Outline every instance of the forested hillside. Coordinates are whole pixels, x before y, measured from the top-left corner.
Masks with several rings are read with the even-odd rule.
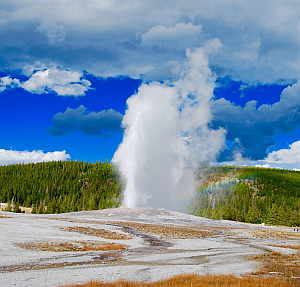
[[[113,169],[111,164],[105,163],[99,163],[93,164],[81,162],[69,162],[55,162],[32,164],[20,165],[0,166],[0,202],[9,203],[8,209],[13,209],[13,211],[18,211],[18,206],[33,207],[33,213],[55,213],[84,210],[100,209],[119,206],[119,201],[121,188],[118,182],[116,173]]]
[[[199,185],[197,196],[192,205],[192,212],[197,215],[219,219],[225,219],[256,223],[262,223],[278,225],[300,226],[300,172],[274,169],[243,167],[214,167],[199,171]],[[70,162],[56,162],[20,165],[0,166],[0,202],[9,203],[8,210],[18,211],[19,206],[32,207],[34,213],[56,213],[85,210],[101,209],[120,206],[121,187],[116,173],[110,163],[99,163],[93,164],[82,162]]]
[[[205,179],[199,187],[198,196],[193,205],[194,212],[198,215],[212,218],[234,220],[252,223],[263,223],[277,225],[300,226],[300,172],[296,171],[273,169],[250,167],[219,167],[204,171],[206,175]]]

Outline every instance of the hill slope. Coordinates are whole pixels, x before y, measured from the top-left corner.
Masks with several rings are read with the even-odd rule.
[[[0,202],[8,203],[13,202],[14,210],[18,212],[18,206],[33,207],[33,213],[57,213],[73,211],[99,209],[114,207],[119,206],[119,201],[121,189],[116,175],[110,163],[99,163],[93,164],[81,162],[70,162],[55,162],[32,164],[4,166],[0,166]]]
[[[201,172],[205,174],[205,179],[200,186],[197,198],[193,204],[193,209],[194,213],[201,216],[219,219],[226,219],[252,223],[265,223],[275,225],[300,226],[300,172],[296,171],[250,167],[217,167]]]

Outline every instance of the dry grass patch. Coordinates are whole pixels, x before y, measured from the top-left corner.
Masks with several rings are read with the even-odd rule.
[[[209,275],[204,276],[194,275],[180,275],[168,279],[150,283],[143,282],[121,281],[111,283],[95,282],[91,282],[86,284],[72,285],[64,286],[67,287],[292,287],[292,284],[280,279],[272,278],[239,278],[229,275],[225,276]]]
[[[272,252],[254,256],[249,259],[258,260],[261,264],[258,272],[250,273],[253,275],[270,275],[281,278],[292,280],[296,286],[300,286],[300,253],[294,254],[290,254],[288,255],[277,252]]]
[[[265,229],[267,230],[256,230],[252,232],[252,234],[255,238],[268,239],[300,239],[300,233],[290,232],[286,231],[274,230]]]
[[[115,225],[123,227],[128,227],[132,228],[141,232],[149,233],[155,235],[161,236],[163,238],[169,239],[192,238],[200,238],[209,237],[217,234],[216,232],[212,231],[192,229],[193,228],[175,226],[169,225],[162,225],[150,224],[131,222],[123,222],[117,221],[119,222],[106,222],[105,224],[111,225]]]
[[[41,251],[56,252],[68,252],[97,251],[120,251],[127,250],[127,247],[125,245],[113,243],[102,243],[90,241],[76,241],[72,242],[32,242],[28,243],[18,244],[18,246],[27,249],[32,249]]]
[[[100,237],[105,239],[120,240],[127,240],[132,239],[132,237],[128,235],[102,229],[93,228],[89,227],[76,226],[74,227],[68,227],[60,228],[61,230],[71,232],[77,232],[82,234],[95,236]]]
[[[216,227],[212,232],[211,228],[204,226],[199,227],[199,226],[184,227],[168,225],[163,225],[143,223],[119,221],[102,221],[86,220],[66,218],[61,217],[59,218],[48,218],[46,219],[65,221],[74,223],[91,224],[111,225],[115,226],[124,227],[128,227],[133,228],[141,232],[149,233],[170,239],[191,238],[201,238],[213,236],[220,233],[216,231]],[[113,239],[112,237],[108,239]]]
[[[270,246],[282,248],[290,249],[299,250],[300,252],[300,245],[294,245],[278,244],[274,244],[270,245]]]

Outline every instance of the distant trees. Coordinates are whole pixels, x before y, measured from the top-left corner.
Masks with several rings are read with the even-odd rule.
[[[0,202],[7,203],[7,210],[18,212],[20,206],[33,208],[33,213],[58,213],[74,211],[100,209],[119,206],[121,189],[117,174],[110,163],[90,163],[69,161],[71,162],[55,162],[20,165],[0,166]],[[194,213],[199,216],[248,222],[253,223],[263,223],[277,225],[300,226],[300,172],[274,169],[255,168],[216,167],[205,172],[208,180],[199,187],[198,197],[193,204]],[[225,179],[225,183],[219,184],[217,183]]]
[[[225,168],[223,167],[218,169],[214,168],[212,172],[225,175],[229,174],[237,179],[236,184],[230,186],[219,190],[215,190],[212,195],[210,187],[210,193],[204,188],[200,187],[199,196],[197,200],[195,211],[197,215],[219,219],[237,220],[252,223],[265,223],[275,225],[300,226],[300,172],[285,170],[258,168]]]
[[[70,162],[54,162],[33,164],[2,166],[0,168],[0,202],[8,203],[8,209],[12,211],[19,211],[19,206],[32,207],[34,213],[57,213],[73,211],[108,208],[118,206],[120,197],[121,188],[117,178],[117,175],[110,163],[99,163],[93,164],[82,162]]]

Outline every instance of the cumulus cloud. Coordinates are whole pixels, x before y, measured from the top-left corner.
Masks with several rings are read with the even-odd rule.
[[[11,88],[20,87],[24,89],[29,92],[39,94],[45,94],[50,92],[55,93],[60,96],[84,96],[87,91],[90,88],[91,82],[83,78],[83,74],[81,72],[65,70],[59,69],[55,67],[48,68],[44,68],[40,70],[36,70],[35,64],[31,66],[25,66],[25,74],[29,74],[28,80],[22,82],[16,78],[12,78],[8,76],[0,78],[0,93],[11,86]],[[37,66],[40,68],[44,67],[44,65]]]
[[[18,164],[33,163],[43,162],[56,161],[64,161],[70,158],[70,155],[65,152],[67,151],[62,151],[46,152],[38,150],[32,151],[20,151],[12,150],[0,149],[0,165]]]
[[[82,79],[82,73],[74,71],[62,70],[55,68],[52,68],[40,71],[36,71],[29,79],[21,84],[24,89],[32,93],[41,93],[39,94],[47,93],[50,91],[54,92],[62,96],[83,96],[88,89],[91,84],[88,80]]]
[[[297,163],[300,167],[300,141],[296,141],[290,145],[288,149],[282,149],[269,153],[265,160],[268,162],[275,163],[279,162],[284,163]]]
[[[237,149],[241,151],[244,157],[255,159],[263,159],[267,154],[269,148],[275,144],[275,135],[292,132],[299,128],[300,120],[300,84],[299,82],[284,89],[282,93],[279,101],[273,104],[265,104],[257,107],[257,101],[250,101],[243,107],[237,105],[223,98],[214,101],[212,106],[214,118],[213,125],[217,127],[221,126],[227,130],[227,140],[231,142]]]
[[[101,135],[113,132],[120,131],[121,129],[122,114],[112,109],[104,110],[97,112],[90,112],[82,105],[75,109],[67,108],[65,112],[61,113],[57,113],[53,118],[53,124],[50,131],[53,135],[64,135],[74,131],[79,130],[86,134],[91,135]]]
[[[5,67],[20,68],[26,64],[38,61],[57,64],[75,70],[85,70],[96,75],[105,76],[127,75],[136,77],[141,76],[150,79],[163,79],[174,76],[166,63],[175,61],[182,64],[185,59],[181,49],[193,47],[198,40],[199,33],[202,27],[201,39],[219,38],[224,48],[211,58],[212,65],[219,73],[228,74],[245,81],[273,82],[279,79],[298,78],[300,71],[299,37],[300,27],[300,2],[293,0],[257,0],[247,1],[225,0],[197,1],[199,0],[147,1],[134,0],[121,2],[116,0],[100,1],[88,1],[88,5],[79,0],[55,0],[33,1],[2,0],[0,5],[1,15],[0,35],[3,40],[0,46],[1,59],[0,64]],[[149,45],[163,47],[163,49],[149,49]]]

